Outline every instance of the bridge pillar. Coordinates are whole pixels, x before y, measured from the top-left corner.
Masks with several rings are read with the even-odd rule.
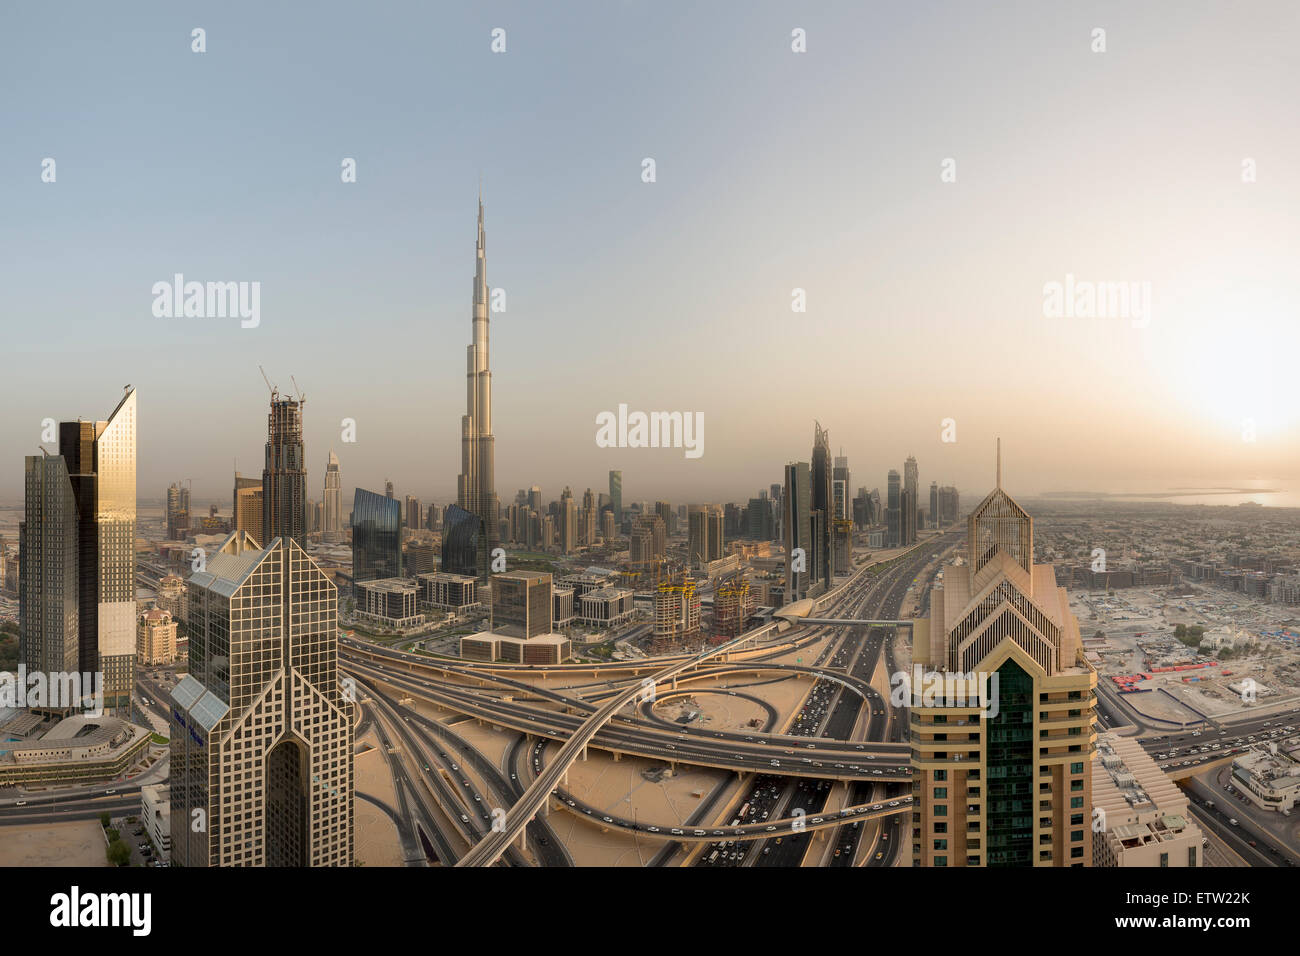
[[[621,759],[621,753],[618,751],[613,751],[613,758],[615,762],[619,762]]]
[[[581,751],[580,759],[585,762],[587,759],[587,748],[588,747],[584,746]]]

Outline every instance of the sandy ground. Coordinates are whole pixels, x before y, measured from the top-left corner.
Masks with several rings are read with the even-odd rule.
[[[0,866],[83,867],[107,867],[104,838],[98,820],[6,826],[0,845]]]
[[[354,798],[354,813],[355,858],[365,866],[402,866],[403,862],[396,826],[387,814],[364,799]],[[376,736],[373,729],[356,741],[359,749],[368,744],[371,749],[358,755],[355,761],[355,786],[358,793],[367,793],[397,809],[396,794]]]
[[[588,750],[588,760],[575,762],[569,771],[567,789],[577,798],[608,814],[626,818],[635,816],[636,821],[671,827],[682,824],[711,792],[730,775],[723,772],[678,765],[675,773],[656,782],[645,777],[641,771],[667,766],[662,762],[626,757],[619,761],[596,750]],[[664,841],[647,839],[638,834],[628,834],[620,830],[602,830],[599,820],[552,808],[549,821],[580,865],[643,866],[663,847]],[[720,809],[729,806],[726,794],[714,805]]]

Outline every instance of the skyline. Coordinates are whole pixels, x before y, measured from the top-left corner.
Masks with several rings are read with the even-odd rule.
[[[36,9],[8,12],[28,42],[1,42],[14,79],[13,148],[0,161],[11,230],[0,241],[13,269],[11,310],[40,320],[9,323],[11,413],[0,426],[3,447],[30,454],[43,419],[68,417],[129,379],[142,393],[141,486],[146,491],[192,476],[197,499],[221,499],[234,470],[256,474],[265,397],[258,364],[282,387],[292,373],[314,399],[305,416],[309,493],[316,498],[330,445],[339,452],[345,487],[378,487],[385,478],[424,498],[454,499],[469,205],[480,172],[494,224],[493,279],[509,294],[506,312],[493,314],[498,487],[600,487],[609,469],[625,471],[628,499],[740,500],[806,453],[808,424],[820,419],[868,489],[911,453],[929,478],[977,491],[994,437],[1004,437],[1022,496],[1058,491],[1161,490],[1177,484],[1297,486],[1299,435],[1282,363],[1296,346],[1294,252],[1300,176],[1284,162],[1300,145],[1281,93],[1300,79],[1281,24],[1300,22],[1294,8],[1243,20],[1206,8],[1187,11],[1173,32],[1157,10],[1106,5],[1058,16],[1022,3],[978,12],[943,6],[944,33],[922,32],[932,10],[792,12],[768,3],[747,16],[604,8],[381,13],[357,25],[323,16],[305,40],[293,14],[241,6],[204,15],[208,52],[191,54],[183,15],[89,10],[71,25]],[[667,450],[598,448],[595,417],[620,405],[704,415],[708,449],[697,461]],[[199,281],[261,281],[261,324],[245,330],[233,319],[154,319],[151,286],[179,272]],[[1046,318],[1043,287],[1068,279],[1151,283],[1150,320]],[[236,136],[181,137],[166,169],[154,163],[157,117],[198,111]],[[969,360],[1017,387],[995,394],[948,374]],[[56,33],[76,68],[51,74],[33,61]],[[300,57],[292,75],[267,50],[292,40]],[[18,467],[0,474],[0,499],[21,499]],[[492,55],[487,34],[498,21],[510,31],[507,53]],[[1089,29],[1104,20],[1110,43],[1104,55],[1088,50]],[[808,53],[793,57],[788,38],[794,20],[808,32]],[[462,34],[438,59],[404,54]],[[339,445],[341,419],[357,420],[357,445]],[[357,159],[357,183],[339,182],[342,158]],[[41,183],[41,157],[57,159],[57,182]],[[944,418],[957,419],[957,443],[939,441]],[[643,157],[657,158],[657,181],[641,182]],[[1258,162],[1258,181],[1242,183],[1242,157]],[[807,314],[789,311],[794,288],[806,290]],[[112,77],[87,95],[83,78],[103,72]],[[958,180],[941,182],[942,162],[952,157]],[[1256,442],[1242,441],[1243,419],[1254,418]],[[609,40],[634,30],[635,49]]]
[[[0,543],[0,862],[33,874],[35,924],[121,930],[186,939],[203,880],[258,880],[257,869],[344,870],[302,878],[304,940],[329,931],[311,906],[349,870],[552,869],[620,872],[837,869],[883,902],[912,887],[935,898],[919,869],[997,868],[990,901],[1062,868],[1095,871],[1080,903],[995,923],[1036,939],[1039,926],[1248,930],[1286,915],[1261,886],[1300,863],[1300,422],[1291,358],[1300,352],[1300,4],[1281,0],[746,2],[697,5],[680,0],[269,5],[247,0],[190,7],[145,0],[121,9],[77,1],[0,10],[0,201],[6,301]],[[916,905],[867,924],[873,938],[926,936]],[[400,890],[377,924],[407,920]]]

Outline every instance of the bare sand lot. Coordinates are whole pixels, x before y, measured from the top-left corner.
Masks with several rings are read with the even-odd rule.
[[[108,867],[102,830],[98,820],[86,820],[22,825],[5,827],[0,842],[0,866],[83,867]]]
[[[369,748],[358,755],[354,763],[355,771],[354,823],[355,855],[357,861],[367,866],[402,866],[403,861],[396,827],[389,815],[368,801],[360,798],[359,794],[366,793],[396,809],[397,801],[391,777],[376,735],[371,729],[357,741],[358,749]]]

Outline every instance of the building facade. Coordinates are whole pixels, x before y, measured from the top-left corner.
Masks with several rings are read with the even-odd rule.
[[[458,481],[457,506],[480,519],[483,536],[475,544],[487,553],[496,545],[498,530],[498,504],[494,486],[494,442],[491,413],[491,376],[489,356],[489,307],[486,274],[484,214],[481,195],[478,206],[478,231],[476,247],[476,265],[473,289],[472,340],[467,348],[466,393],[467,410],[462,419],[461,437],[462,449],[462,466]],[[483,560],[474,562],[474,566],[487,569],[486,553]],[[481,576],[486,579],[486,569]]]
[[[353,583],[403,576],[402,552],[401,507],[395,499],[358,488],[354,493],[352,526]]]
[[[1033,519],[1001,488],[999,463],[997,486],[969,516],[966,564],[949,566],[931,593],[931,616],[914,624],[913,659],[917,674],[931,671],[941,686],[913,690],[910,718],[914,799],[912,853],[915,866],[1087,866],[1093,859],[1091,820],[1097,674],[1085,659],[1078,623],[1050,565],[1033,564]]]
[[[353,705],[337,670],[337,588],[292,538],[279,536],[263,549],[242,532],[234,532],[189,580],[190,610],[189,674],[172,691],[170,739],[171,833],[174,866],[350,866],[353,861]]]

